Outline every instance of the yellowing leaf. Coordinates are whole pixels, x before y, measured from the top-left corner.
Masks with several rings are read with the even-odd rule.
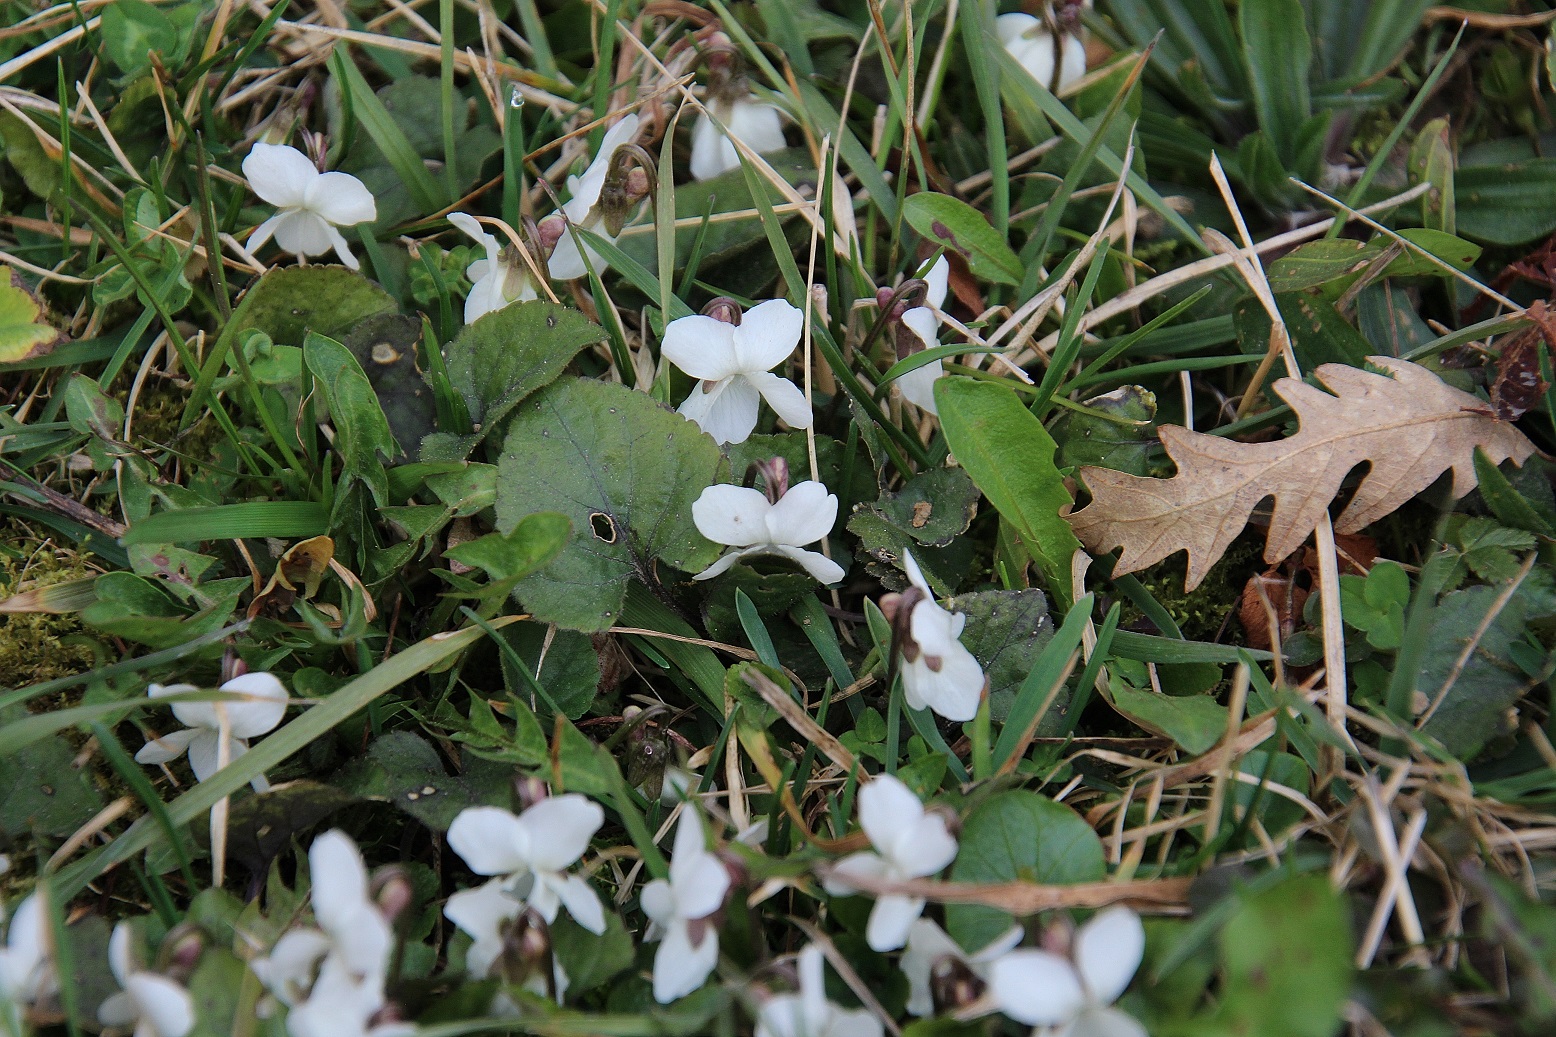
[[[0,364],[11,363],[48,353],[60,338],[60,332],[44,320],[42,304],[8,266],[0,265]]]
[[[1291,378],[1278,380],[1274,391],[1294,409],[1302,426],[1296,435],[1276,442],[1245,444],[1165,425],[1159,434],[1178,471],[1171,479],[1149,479],[1088,466],[1080,472],[1094,500],[1070,519],[1077,535],[1093,552],[1124,548],[1115,572],[1125,574],[1149,566],[1180,550],[1189,552],[1186,589],[1193,590],[1246,524],[1253,508],[1266,497],[1275,499],[1264,558],[1273,563],[1293,553],[1316,528],[1349,471],[1365,462],[1371,466],[1334,528],[1341,533],[1356,532],[1407,502],[1451,467],[1454,499],[1475,488],[1474,450],[1480,446],[1493,464],[1509,459],[1520,465],[1535,449],[1510,423],[1496,421],[1482,400],[1447,385],[1427,369],[1402,360],[1370,356],[1369,363],[1392,372],[1393,378],[1334,363],[1318,367],[1317,376],[1335,396]]]

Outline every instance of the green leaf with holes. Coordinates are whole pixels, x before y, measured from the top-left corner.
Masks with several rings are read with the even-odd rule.
[[[518,583],[514,595],[540,620],[583,631],[607,630],[619,618],[629,582],[653,584],[683,579],[675,572],[697,573],[715,561],[720,549],[700,535],[691,519],[691,505],[706,487],[718,480],[722,455],[713,440],[694,425],[643,394],[615,384],[583,379],[564,379],[531,396],[514,414],[500,455],[496,507],[498,531],[509,533],[527,516],[539,511],[559,512],[570,520],[575,535],[553,562]]]

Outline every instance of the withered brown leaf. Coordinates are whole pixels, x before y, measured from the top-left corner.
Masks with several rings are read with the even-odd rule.
[[[1315,529],[1349,471],[1368,462],[1371,467],[1334,527],[1341,533],[1354,533],[1404,504],[1451,467],[1453,497],[1461,497],[1476,486],[1472,452],[1480,446],[1494,464],[1509,459],[1520,465],[1535,449],[1511,424],[1496,421],[1480,399],[1449,386],[1425,368],[1397,359],[1370,356],[1369,363],[1393,373],[1393,378],[1334,363],[1317,368],[1318,378],[1335,396],[1290,377],[1277,381],[1273,390],[1297,412],[1299,433],[1281,441],[1243,444],[1173,426],[1160,427],[1161,440],[1179,470],[1171,479],[1143,478],[1089,466],[1080,470],[1093,502],[1069,518],[1078,537],[1092,552],[1123,548],[1115,573],[1135,572],[1183,549],[1189,553],[1185,587],[1194,589],[1245,526],[1254,507],[1266,497],[1275,499],[1264,558],[1272,563],[1292,553]]]

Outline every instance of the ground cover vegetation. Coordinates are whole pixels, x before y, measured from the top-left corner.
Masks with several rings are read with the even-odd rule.
[[[1548,1034],[1556,1023],[1556,766],[1548,681],[1556,667],[1556,313],[1555,8],[1540,0],[1052,0],[389,0],[0,0],[0,1032],[328,1037],[497,1033],[834,1037]]]

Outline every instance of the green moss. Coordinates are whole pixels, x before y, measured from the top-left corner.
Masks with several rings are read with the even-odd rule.
[[[1227,616],[1237,608],[1245,584],[1250,575],[1265,568],[1261,558],[1264,544],[1262,532],[1249,530],[1239,536],[1192,593],[1184,593],[1185,558],[1180,554],[1136,574],[1141,582],[1178,624],[1186,639],[1202,641],[1215,641],[1222,632]],[[1125,626],[1144,618],[1140,612],[1126,604],[1121,616],[1121,624]],[[1231,633],[1241,633],[1235,625],[1226,629]]]
[[[95,665],[95,654],[86,643],[68,643],[67,638],[83,629],[75,614],[22,613],[0,615],[0,683],[13,688],[84,672]],[[93,572],[74,551],[35,538],[25,527],[13,522],[0,525],[4,543],[22,547],[18,557],[0,555],[0,599],[28,589],[89,577]]]

